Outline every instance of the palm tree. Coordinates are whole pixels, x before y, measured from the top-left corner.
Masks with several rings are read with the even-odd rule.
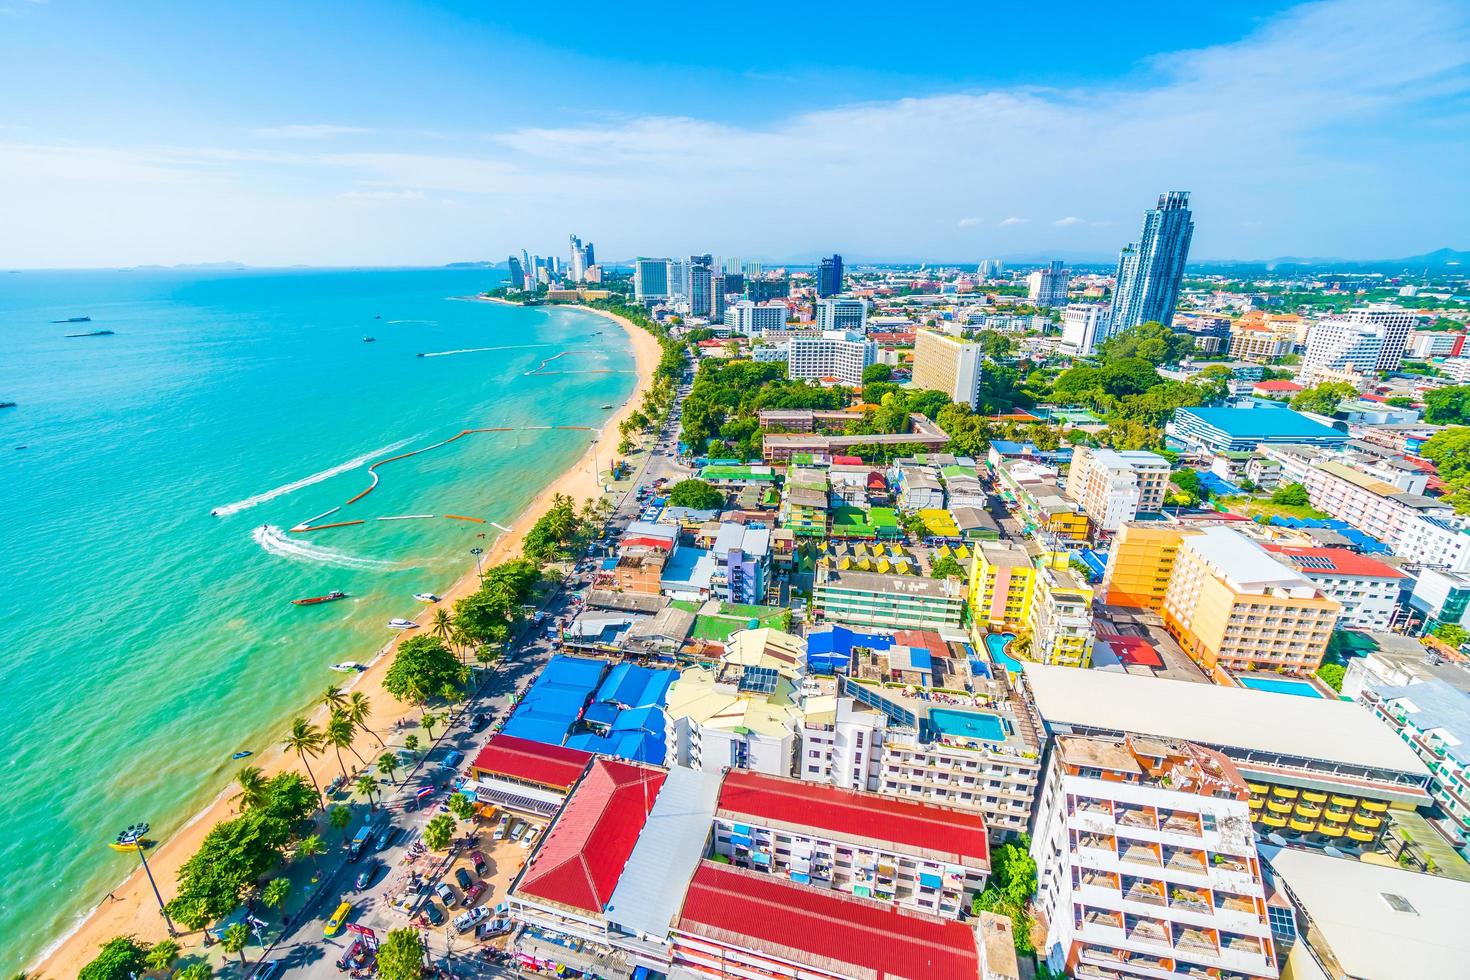
[[[352,722],[358,729],[368,732],[378,743],[381,747],[385,747],[385,743],[366,723],[371,711],[371,703],[365,694],[358,692],[352,692],[348,699],[346,706],[341,710]]]
[[[451,640],[454,631],[452,617],[447,609],[440,607],[435,610],[431,620],[430,633],[452,647]]]
[[[328,708],[330,712],[335,713],[341,709],[346,703],[347,699],[341,688],[336,685],[328,685],[319,698],[319,703]]]
[[[375,805],[375,801],[374,797],[378,789],[378,784],[376,779],[368,773],[363,773],[358,779],[355,785],[356,791],[369,799],[370,805]]]
[[[290,733],[282,745],[287,751],[295,752],[302,763],[318,795],[319,809],[322,808],[320,789],[308,762],[308,756],[320,755],[324,745],[324,739],[322,733],[304,718],[299,717],[293,720]]]
[[[171,939],[165,939],[154,945],[148,952],[145,958],[145,962],[150,970],[166,975],[180,954],[181,948],[177,942]]]
[[[242,923],[234,923],[227,927],[222,938],[222,945],[225,952],[239,954],[243,970],[246,963],[244,950],[250,939],[249,927]]]
[[[399,761],[396,753],[384,753],[377,759],[377,767],[378,771],[387,776],[393,785],[397,785],[393,775],[399,767]]]
[[[411,733],[405,737],[404,745],[405,749],[411,753],[416,758],[418,748],[421,742],[416,734]]]
[[[261,900],[266,907],[279,910],[284,921],[285,917],[284,906],[291,890],[291,883],[289,879],[284,877],[277,877],[268,882],[262,893]]]
[[[313,834],[297,842],[295,853],[297,857],[314,859],[325,851],[326,846],[320,835]]]
[[[354,727],[349,719],[345,715],[334,713],[329,720],[324,731],[324,742],[335,750],[342,772],[342,776],[344,783],[348,778],[344,761],[340,751],[344,748],[351,749],[354,736]]]
[[[421,719],[421,723],[431,740],[433,739],[433,727],[438,724],[440,720],[436,715],[426,712]]]
[[[347,806],[335,805],[328,810],[328,821],[333,830],[343,831],[344,844],[349,839],[347,830],[352,821],[351,811]]]
[[[238,802],[240,811],[244,812],[260,805],[265,801],[267,794],[267,781],[261,769],[256,766],[245,766],[237,775],[237,782],[241,790],[231,799],[232,803]]]
[[[176,974],[174,980],[212,980],[214,973],[210,966],[205,962],[197,961],[186,966]]]

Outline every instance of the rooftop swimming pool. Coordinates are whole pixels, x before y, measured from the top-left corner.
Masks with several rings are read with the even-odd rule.
[[[1242,687],[1274,693],[1321,699],[1325,696],[1309,681],[1294,678],[1244,675],[1236,675],[1235,679]]]
[[[1004,667],[1009,673],[1020,673],[1022,669],[1021,662],[1009,655],[1007,649],[1016,636],[1012,633],[990,633],[985,636],[985,645],[992,662]]]
[[[1006,724],[1000,716],[987,713],[968,712],[945,709],[930,709],[929,714],[930,722],[937,731],[949,737],[982,741],[1003,742],[1006,738]]]

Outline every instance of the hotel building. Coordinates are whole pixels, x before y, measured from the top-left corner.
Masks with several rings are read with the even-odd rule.
[[[972,560],[969,584],[969,598],[972,622],[978,628],[1014,630],[1025,628],[1029,623],[1036,573],[1030,552],[1021,544],[1001,541],[981,541],[976,546]]]
[[[1031,640],[1030,657],[1037,662],[1086,668],[1090,664],[1094,633],[1090,606],[1094,595],[1090,585],[1070,567],[1070,556],[1065,552],[1048,552],[1036,559],[1035,592],[1030,611],[1029,629]]]
[[[1078,446],[1069,468],[1066,496],[1080,503],[1095,529],[1115,533],[1124,522],[1133,520],[1139,512],[1156,512],[1162,508],[1169,480],[1170,464],[1164,457],[1145,451],[1119,451]]]
[[[1470,694],[1439,678],[1401,686],[1371,685],[1361,691],[1357,699],[1392,730],[1420,757],[1432,774],[1431,791],[1436,801],[1461,835],[1470,837]]]
[[[1164,626],[1191,658],[1217,679],[1226,671],[1277,671],[1298,675],[1311,674],[1319,666],[1342,607],[1297,570],[1279,560],[1255,542],[1230,529],[1213,526],[1184,538],[1175,556],[1161,611]]]
[[[1078,978],[1274,978],[1278,976],[1262,872],[1251,828],[1249,789],[1233,763],[1222,753],[1183,741],[1139,736],[1112,738],[1058,735],[1050,749],[1032,849],[1038,868],[1037,904],[1047,928],[1045,955],[1051,968]]]
[[[859,333],[847,331],[827,331],[817,337],[793,337],[788,344],[788,377],[792,379],[841,384],[850,387],[861,387],[863,370],[876,361],[876,344]]]
[[[963,402],[973,408],[977,401],[984,360],[981,346],[931,329],[921,329],[916,332],[912,370],[912,384],[917,389],[942,391],[955,402]]]
[[[962,622],[966,595],[964,586],[955,578],[941,580],[908,576],[840,570],[827,565],[817,567],[811,605],[817,618],[828,622],[891,629],[936,629],[942,627],[959,628]]]

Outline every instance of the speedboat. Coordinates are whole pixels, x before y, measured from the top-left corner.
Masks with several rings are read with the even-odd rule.
[[[349,661],[331,665],[330,669],[338,672],[351,673],[359,672],[365,669],[364,665],[357,662]]]
[[[323,603],[338,600],[346,597],[346,593],[341,591],[334,590],[324,595],[297,599],[292,600],[292,604],[299,605],[309,605]]]
[[[244,750],[232,754],[231,759],[234,760],[239,760],[253,755],[253,751],[248,750]]]
[[[416,600],[428,603],[436,603],[441,600],[441,596],[427,592],[422,592],[412,595]]]
[[[387,624],[390,629],[409,629],[416,628],[418,624],[410,620],[401,618],[392,618]]]
[[[376,341],[376,338],[369,336],[365,336],[362,341],[366,343],[371,343]]]

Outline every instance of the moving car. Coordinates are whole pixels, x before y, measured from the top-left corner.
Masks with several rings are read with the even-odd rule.
[[[370,886],[376,876],[380,865],[376,860],[371,862],[357,875],[354,883],[356,888],[360,890],[364,889]]]
[[[453,908],[457,901],[454,891],[448,884],[441,882],[436,884],[434,890],[446,907],[447,908]]]
[[[440,764],[442,768],[450,769],[457,768],[464,759],[464,753],[458,750],[453,750],[447,754]]]
[[[476,714],[470,727],[472,732],[480,732],[490,724],[490,716],[486,713],[483,712]]]
[[[282,960],[271,960],[259,965],[249,976],[249,980],[274,980],[282,974]]]
[[[351,902],[344,900],[337,907],[327,922],[324,929],[324,936],[329,937],[337,935],[341,930],[353,907]]]
[[[400,828],[390,823],[381,828],[377,836],[375,842],[375,849],[381,851],[387,848],[397,836]]]

